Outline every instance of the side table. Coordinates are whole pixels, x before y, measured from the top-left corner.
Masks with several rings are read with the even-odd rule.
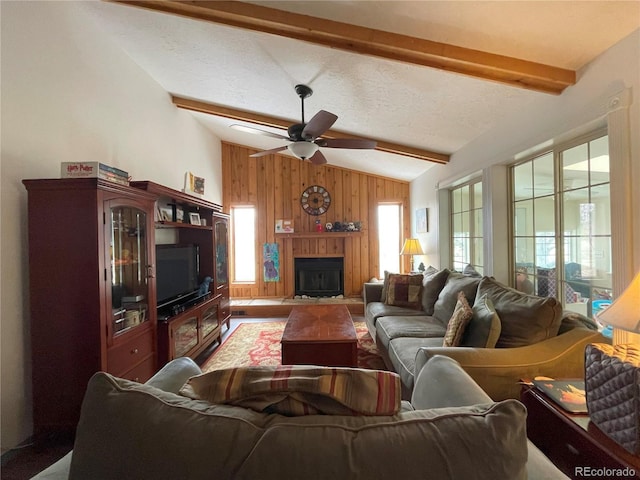
[[[573,414],[564,410],[542,392],[530,385],[524,385],[521,395],[521,400],[528,410],[527,429],[528,437],[556,466],[572,479],[596,478],[601,479],[640,479],[640,458],[630,453],[608,437],[592,423],[587,414]]]

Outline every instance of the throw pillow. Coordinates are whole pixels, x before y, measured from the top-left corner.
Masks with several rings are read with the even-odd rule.
[[[433,274],[438,272],[438,269],[437,269],[431,265],[430,264],[423,273],[426,276],[434,275]]]
[[[473,317],[465,330],[461,346],[465,346],[481,348],[494,348],[499,338],[501,330],[501,324],[500,319],[490,298],[486,294],[476,298],[476,300],[472,308],[473,313]]]
[[[389,282],[389,278],[390,272],[389,272],[385,270],[384,273],[383,285],[381,293],[381,302],[386,303],[387,294],[388,290]]]
[[[340,368],[295,365],[289,366],[243,367],[216,370],[190,378],[179,393],[195,400],[205,400],[214,404],[227,404],[251,409],[259,412],[276,413],[288,416],[296,416],[322,414],[337,415],[394,415],[399,412],[401,404],[401,385],[399,375],[391,372],[350,368]]]
[[[482,276],[471,264],[467,264],[462,273],[469,276],[476,277],[480,277]]]
[[[553,297],[541,297],[528,295],[506,286],[489,277],[483,277],[478,286],[477,293],[478,297],[486,294],[492,301],[501,323],[501,332],[496,347],[505,348],[525,346],[539,342],[548,338],[555,337],[558,333],[562,317],[562,305]]]
[[[435,303],[446,282],[450,272],[447,268],[437,271],[429,275],[425,274],[423,281],[422,302],[422,308],[426,315],[433,315]]]
[[[458,295],[457,302],[452,315],[448,323],[443,343],[443,347],[452,347],[459,346],[463,336],[465,328],[473,316],[473,312],[466,299],[464,292],[460,291]]]
[[[387,292],[386,302],[388,305],[411,308],[417,310],[421,309],[422,303],[422,296],[421,298],[423,274],[412,275],[400,274],[389,274],[389,284]]]
[[[450,273],[447,279],[444,287],[439,294],[437,300],[434,305],[433,312],[433,317],[444,326],[446,326],[453,313],[457,300],[457,296],[460,291],[464,292],[466,298],[470,305],[474,303],[480,278],[476,277],[466,276],[459,273]]]

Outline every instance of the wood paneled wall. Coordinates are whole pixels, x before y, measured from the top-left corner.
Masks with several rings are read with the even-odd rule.
[[[294,293],[293,275],[293,257],[298,256],[314,257],[331,256],[345,256],[345,296],[360,296],[364,282],[378,275],[377,206],[381,203],[401,203],[403,213],[403,239],[410,235],[409,183],[326,165],[319,166],[288,156],[275,154],[251,159],[255,149],[222,142],[223,203],[225,213],[235,206],[250,205],[257,209],[256,253],[256,283],[232,283],[230,295],[235,298],[291,297]],[[327,222],[362,221],[362,232],[346,237],[331,237],[327,234],[309,238],[291,238],[274,232],[276,219],[293,219],[295,234],[315,232],[315,220],[320,219],[323,225]],[[331,195],[331,205],[326,213],[317,217],[306,214],[300,206],[300,195],[310,185],[322,185]],[[263,282],[263,243],[279,243],[281,269],[279,282]],[[408,259],[403,267],[408,271]]]

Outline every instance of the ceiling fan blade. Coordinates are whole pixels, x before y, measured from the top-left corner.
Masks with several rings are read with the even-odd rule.
[[[315,115],[314,115],[304,128],[302,132],[302,138],[309,139],[314,139],[321,135],[325,132],[334,124],[338,117],[332,113],[322,110]]]
[[[287,149],[287,146],[281,146],[283,147],[279,147],[263,151],[250,155],[250,157],[259,157],[282,151]]]
[[[366,139],[346,138],[338,138],[336,139],[318,139],[315,143],[322,147],[333,148],[356,149],[374,149],[378,143],[375,141]]]
[[[321,165],[327,163],[327,160],[320,150],[317,150],[316,153],[309,158],[310,162],[314,164],[315,165]]]
[[[243,132],[262,135],[280,139],[285,140],[290,140],[289,137],[282,135],[255,128],[237,124],[233,124],[229,127]]]

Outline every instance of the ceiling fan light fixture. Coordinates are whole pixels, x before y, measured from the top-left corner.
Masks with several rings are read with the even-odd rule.
[[[302,160],[309,159],[317,152],[319,147],[315,143],[306,141],[298,141],[290,144],[287,148],[293,155]]]

